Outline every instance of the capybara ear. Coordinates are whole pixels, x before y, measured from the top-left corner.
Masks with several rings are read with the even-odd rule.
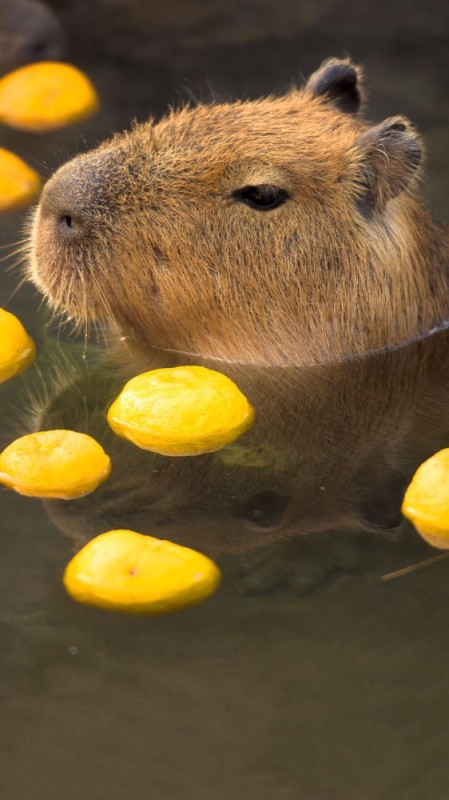
[[[360,193],[358,201],[359,208],[365,216],[370,216],[376,208],[382,209],[388,201],[400,194],[415,179],[423,154],[423,148],[420,139],[408,119],[399,116],[389,118],[363,132],[356,143],[360,160],[357,169],[357,182]]]
[[[325,61],[317,71],[312,74],[308,80],[305,89],[315,97],[321,97],[343,112],[351,114],[356,114],[360,107],[362,98],[361,93],[361,85],[362,71],[348,59],[343,60],[332,58]]]

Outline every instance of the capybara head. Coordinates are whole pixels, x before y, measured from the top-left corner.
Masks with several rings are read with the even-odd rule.
[[[256,101],[205,105],[173,111],[160,121],[141,124],[62,166],[46,185],[33,223],[31,272],[33,280],[49,298],[52,305],[79,319],[105,321],[146,349],[159,347],[237,361],[270,364],[309,364],[337,360],[394,345],[438,324],[447,312],[447,284],[436,253],[437,230],[415,199],[414,190],[423,148],[410,123],[403,117],[392,117],[372,126],[358,116],[361,99],[361,71],[348,60],[330,59],[313,75],[302,89]]]

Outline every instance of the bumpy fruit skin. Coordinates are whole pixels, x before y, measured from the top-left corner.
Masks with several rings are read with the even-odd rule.
[[[111,470],[110,458],[93,438],[85,434],[67,430],[51,430],[29,434],[14,441],[0,455],[0,483],[26,496],[63,499],[72,499],[89,494],[108,478]]]
[[[56,62],[40,62],[22,67],[10,73],[0,80],[0,121],[14,128],[32,132],[42,132],[56,129],[78,121],[92,114],[97,110],[99,103],[97,94],[89,79],[79,70],[72,65]]]
[[[220,569],[206,556],[186,547],[128,530],[113,530],[98,536],[92,540],[70,561],[65,570],[63,581],[68,594],[80,603],[110,610],[135,614],[159,614],[173,612],[201,602],[213,593],[219,586],[221,579]]]
[[[25,208],[33,202],[40,190],[41,186],[41,180],[38,174],[32,169],[21,159],[13,153],[3,148],[0,148],[0,212],[14,212]]]
[[[143,449],[170,456],[190,456],[218,450],[236,439],[249,429],[254,420],[254,410],[235,384],[223,374],[203,367],[185,366],[151,371],[137,376],[128,382],[118,397],[109,408],[107,419],[114,432]]]
[[[402,506],[402,514],[411,521],[419,534],[432,545],[440,549],[449,549],[449,449],[443,449],[435,454],[421,465],[416,472],[405,494]]]
[[[13,377],[22,371],[34,360],[35,354],[35,344],[28,334],[20,321],[12,314],[0,308],[0,383],[5,381]]]

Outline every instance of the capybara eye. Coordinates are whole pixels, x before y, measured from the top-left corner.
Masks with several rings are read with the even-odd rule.
[[[288,196],[286,191],[275,186],[267,184],[253,186],[247,186],[234,192],[234,198],[257,210],[264,211],[275,209],[287,200]]]

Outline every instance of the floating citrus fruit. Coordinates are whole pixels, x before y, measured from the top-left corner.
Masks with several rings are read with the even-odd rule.
[[[35,356],[35,346],[33,341],[28,334],[20,321],[12,314],[0,308],[0,382],[5,381],[19,373],[29,365],[33,360]]]
[[[208,557],[191,549],[169,542],[128,530],[113,530],[98,536],[89,542],[67,565],[64,575],[64,584],[67,591],[78,602],[107,609],[138,614],[154,614],[172,612],[200,602],[217,590],[221,578],[220,570]]]
[[[0,455],[0,483],[24,495],[49,498],[70,499],[89,494],[108,478],[111,468],[110,459],[101,446],[92,438],[85,434],[67,430],[51,430],[28,434],[14,441]]]
[[[420,535],[433,546],[443,549],[449,549],[449,449],[443,449],[435,454],[421,465],[416,472],[405,494],[402,506],[402,512],[413,524]]]
[[[13,153],[3,148],[0,148],[0,212],[11,212],[19,210],[29,205],[35,198],[41,187],[41,180],[38,174],[26,164],[23,160]]]
[[[144,449],[170,456],[184,456],[216,451],[236,439],[250,427],[254,419],[254,411],[246,398],[229,378],[217,372],[197,365],[154,370],[141,374],[129,381],[108,411],[107,419],[114,432]]]
[[[59,128],[89,116],[98,108],[98,98],[95,90],[88,78],[78,69],[70,65],[57,62],[40,62],[25,66],[6,75],[0,82],[0,121],[15,128],[33,132],[41,132]]]

